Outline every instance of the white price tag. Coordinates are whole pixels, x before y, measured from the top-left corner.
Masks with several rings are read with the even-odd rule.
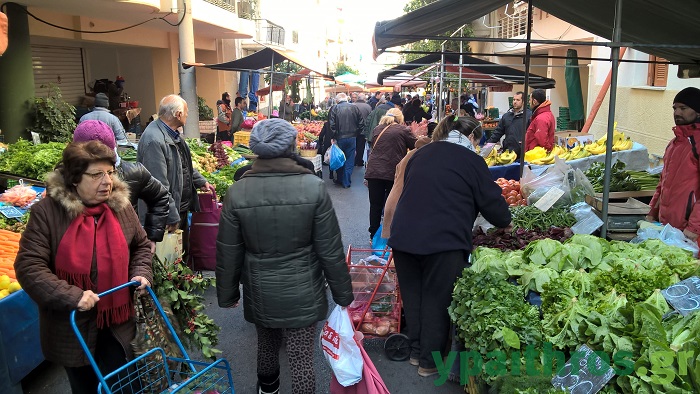
[[[542,196],[534,205],[537,208],[544,212],[545,212],[551,208],[565,192],[557,187],[552,187],[549,191]]]

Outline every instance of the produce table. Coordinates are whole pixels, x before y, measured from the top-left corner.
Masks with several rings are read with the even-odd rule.
[[[630,150],[615,152],[612,153],[613,162],[620,160],[626,164],[626,170],[641,171],[646,171],[649,167],[649,156],[647,148],[643,145],[635,142]],[[502,177],[507,179],[520,180],[519,163],[516,162],[509,165],[489,167],[494,180]],[[602,154],[579,159],[566,161],[566,163],[575,169],[587,170],[594,162],[604,162],[606,156]],[[550,165],[529,165],[532,170],[537,174],[543,171]]]
[[[21,380],[44,360],[40,344],[38,310],[36,305],[22,289],[0,300],[0,351],[0,392],[6,394],[22,394]]]

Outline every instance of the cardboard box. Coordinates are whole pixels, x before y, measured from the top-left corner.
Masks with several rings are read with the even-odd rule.
[[[595,140],[594,135],[586,133],[581,133],[575,130],[569,130],[567,131],[555,132],[555,142],[562,147],[567,147],[569,150],[579,144],[587,142],[591,142]]]

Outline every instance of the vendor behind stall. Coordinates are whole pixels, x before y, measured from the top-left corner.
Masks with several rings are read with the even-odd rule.
[[[86,114],[81,117],[79,123],[82,123],[88,120],[97,120],[105,123],[110,127],[113,132],[118,145],[123,146],[131,145],[127,139],[122,123],[117,116],[113,115],[108,108],[109,102],[107,95],[104,93],[98,93],[95,97],[95,105],[93,111]]]
[[[534,112],[530,124],[527,128],[525,138],[526,152],[538,146],[544,147],[548,152],[553,148],[555,139],[554,133],[556,125],[555,120],[550,108],[551,102],[546,99],[546,95],[544,89],[535,89],[531,94],[530,101],[530,105]]]
[[[511,109],[500,118],[498,125],[487,142],[487,144],[494,144],[500,142],[501,138],[505,135],[501,144],[504,150],[510,150],[516,153],[520,158],[522,143],[525,137],[525,133],[526,125],[523,121],[523,115],[525,115],[529,124],[532,113],[530,110],[524,107],[524,92],[516,92],[513,97],[513,104]]]
[[[668,224],[683,231],[686,236],[692,240],[697,241],[700,233],[700,202],[697,198],[700,194],[700,133],[700,89],[691,87],[681,90],[674,99],[673,108],[674,121],[676,125],[673,129],[675,136],[668,145],[664,154],[664,166],[658,186],[650,204],[651,208],[646,220],[653,221],[659,221],[664,224]]]

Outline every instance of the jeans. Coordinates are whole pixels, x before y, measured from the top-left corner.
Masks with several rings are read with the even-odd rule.
[[[338,139],[337,142],[338,147],[344,152],[346,158],[344,166],[338,169],[338,180],[342,185],[344,187],[349,188],[351,185],[351,178],[353,171],[355,162],[354,161],[356,150],[356,137],[351,137],[347,138]]]
[[[370,209],[369,210],[369,221],[370,225],[368,230],[370,234],[370,239],[372,239],[379,228],[381,223],[383,209],[394,182],[392,181],[380,179],[367,179],[367,183],[369,196]]]

